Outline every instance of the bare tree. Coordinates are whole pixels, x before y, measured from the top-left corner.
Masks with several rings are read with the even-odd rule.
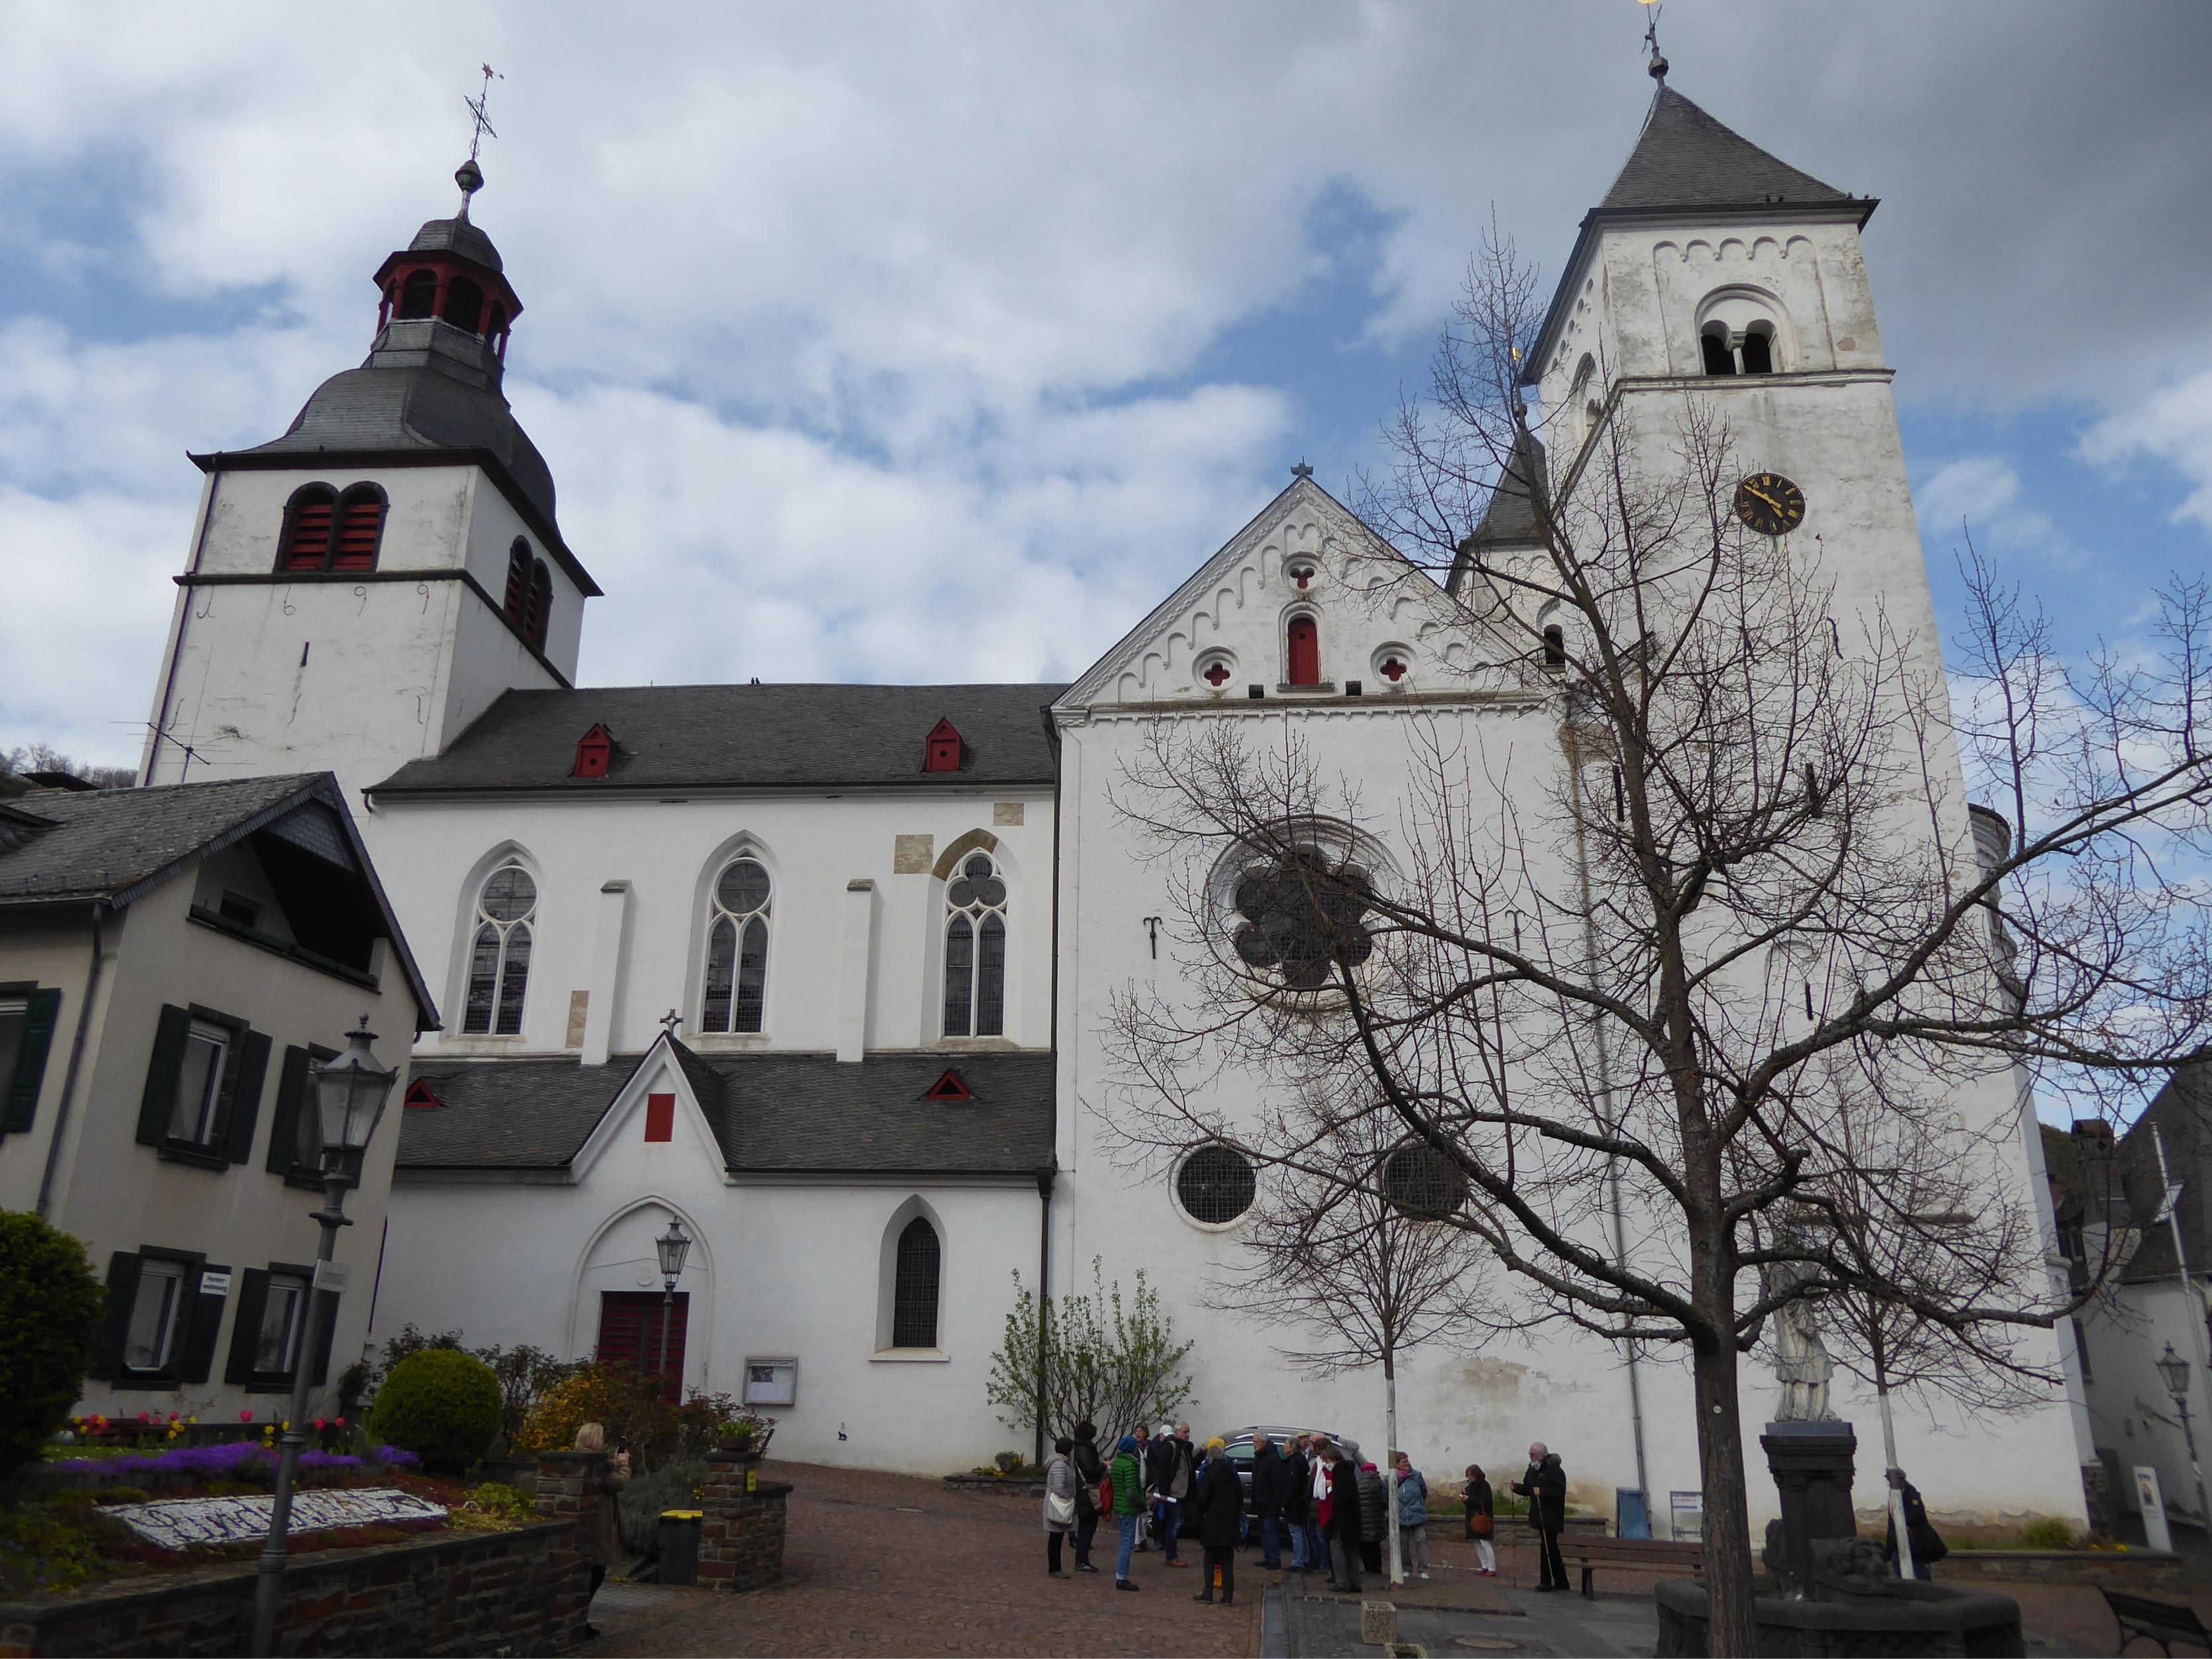
[[[1162,1158],[1200,1136],[1225,1139],[1284,1178],[1350,1183],[1316,1125],[1279,1110],[1237,1111],[1218,1079],[1241,1073],[1279,1098],[1326,1097],[1443,1158],[1467,1178],[1471,1200],[1443,1224],[1478,1237],[1524,1290],[1532,1312],[1622,1342],[1688,1351],[1706,1509],[1713,1652],[1752,1652],[1755,1636],[1738,1367],[1778,1311],[1805,1299],[1852,1297],[1881,1312],[1887,1366],[2035,1376],[2023,1336],[2076,1305],[2047,1273],[2022,1158],[2022,1082],[2063,1087],[2081,1109],[2124,1110],[2212,1034],[2212,936],[2201,871],[2212,839],[2212,771],[2201,736],[2212,702],[2204,590],[2176,583],[2149,644],[2069,669],[2031,613],[1987,580],[1972,592],[1972,643],[1956,712],[1938,650],[1860,585],[1844,593],[1815,541],[1753,533],[1735,509],[1741,464],[1716,399],[1594,387],[1589,429],[1553,433],[1562,457],[1547,467],[1517,393],[1517,363],[1534,337],[1534,283],[1495,240],[1473,264],[1463,305],[1436,356],[1433,392],[1385,429],[1398,464],[1356,503],[1378,534],[1366,555],[1385,584],[1429,585],[1446,568],[1475,652],[1465,708],[1404,719],[1404,772],[1375,813],[1353,781],[1330,778],[1294,719],[1263,745],[1241,723],[1162,715],[1115,786],[1119,810],[1149,834],[1170,889],[1180,984],[1119,1000],[1109,1035],[1117,1077],[1102,1114],[1127,1159]],[[1923,1212],[1924,1194],[1873,1202],[1885,1156],[1920,1146],[1972,1206]],[[1513,548],[1486,546],[1476,516],[1498,480],[1521,492],[1530,526]],[[1540,714],[1545,752],[1483,739],[1480,709]],[[1968,781],[2008,809],[2002,847],[1976,849]],[[2000,905],[2011,933],[2002,949],[1987,922]]]
[[[1285,1359],[1312,1375],[1381,1368],[1385,1389],[1387,1460],[1399,1445],[1396,1382],[1398,1358],[1425,1345],[1477,1347],[1494,1322],[1485,1249],[1475,1233],[1443,1224],[1470,1197],[1467,1180],[1455,1166],[1424,1146],[1392,1135],[1389,1122],[1371,1112],[1311,1097],[1299,1108],[1300,1133],[1327,1174],[1293,1167],[1259,1194],[1246,1216],[1238,1257],[1208,1288],[1209,1305],[1312,1333],[1310,1346],[1277,1348]],[[1391,1498],[1388,1517],[1390,1582],[1402,1583],[1395,1460],[1384,1476]]]

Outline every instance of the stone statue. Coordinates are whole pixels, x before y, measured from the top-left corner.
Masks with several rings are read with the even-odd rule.
[[[1774,1368],[1780,1390],[1773,1420],[1785,1422],[1825,1422],[1835,1420],[1829,1404],[1829,1383],[1835,1366],[1820,1337],[1814,1304],[1801,1297],[1784,1303],[1772,1316]],[[1761,1274],[1769,1297],[1797,1290],[1814,1276],[1814,1270],[1805,1264],[1776,1263],[1764,1268]]]

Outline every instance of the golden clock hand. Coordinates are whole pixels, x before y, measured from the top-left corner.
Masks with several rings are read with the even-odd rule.
[[[1743,487],[1747,493],[1766,504],[1777,513],[1786,516],[1787,510],[1781,502],[1762,491],[1747,484]]]

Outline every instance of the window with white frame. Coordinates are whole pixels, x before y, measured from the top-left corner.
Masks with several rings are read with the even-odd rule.
[[[536,893],[534,880],[519,861],[510,860],[491,872],[479,890],[471,951],[463,1030],[465,1034],[517,1035],[520,1030],[532,953]]]
[[[297,1360],[305,1328],[310,1283],[304,1274],[271,1271],[268,1278],[254,1345],[252,1369],[257,1378],[290,1379]]]
[[[171,1109],[167,1138],[173,1143],[203,1148],[212,1146],[222,1133],[226,1086],[232,1069],[235,1034],[230,1028],[196,1019],[189,1025]]]
[[[997,1036],[1004,1034],[1007,887],[990,854],[979,851],[965,856],[946,886],[947,921],[945,939],[944,1034],[947,1036]]]
[[[189,1269],[185,1262],[149,1256],[142,1260],[122,1356],[123,1367],[132,1372],[156,1372],[167,1369],[174,1357],[185,1308],[185,1294]]]
[[[757,859],[742,855],[731,860],[717,878],[710,902],[701,1025],[704,1031],[720,1033],[758,1033],[763,1030],[772,890],[769,872]]]

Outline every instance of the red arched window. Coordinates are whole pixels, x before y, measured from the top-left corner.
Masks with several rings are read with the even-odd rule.
[[[386,504],[382,491],[372,483],[350,487],[340,500],[335,544],[328,568],[335,571],[356,572],[373,570],[376,564]]]
[[[1317,624],[1314,617],[1304,614],[1290,619],[1287,632],[1287,683],[1292,686],[1316,686],[1321,684]]]
[[[328,485],[315,483],[299,489],[289,501],[278,568],[283,571],[314,571],[323,569],[330,553],[337,505],[336,492]]]
[[[532,566],[532,550],[526,539],[518,537],[512,544],[502,605],[503,614],[518,628],[524,628]]]
[[[548,566],[541,560],[536,562],[532,569],[524,622],[524,632],[532,644],[542,649],[545,643],[550,619],[551,589]]]
[[[403,320],[430,318],[434,313],[436,301],[437,272],[430,270],[418,270],[410,273],[403,282],[397,316]]]

